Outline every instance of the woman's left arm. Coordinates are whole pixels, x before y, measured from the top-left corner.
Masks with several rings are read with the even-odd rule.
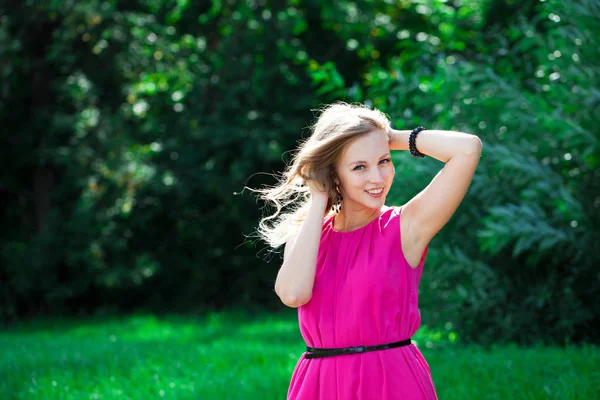
[[[418,151],[445,163],[443,168],[422,191],[404,205],[402,214],[410,220],[408,227],[415,242],[427,244],[442,228],[450,219],[460,204],[466,193],[480,159],[482,148],[481,140],[475,135],[455,131],[433,130],[425,130],[418,133],[415,142]],[[390,129],[390,150],[409,150],[409,138],[411,131]]]

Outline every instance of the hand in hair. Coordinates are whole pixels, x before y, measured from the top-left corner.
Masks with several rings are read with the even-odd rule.
[[[322,198],[326,201],[327,201],[329,196],[327,192],[325,191],[324,187],[320,182],[313,180],[307,180],[306,182],[309,188],[312,198]]]

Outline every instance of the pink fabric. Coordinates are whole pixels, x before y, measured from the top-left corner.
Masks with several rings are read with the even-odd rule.
[[[334,348],[352,346],[385,344],[410,338],[419,328],[421,320],[418,304],[418,287],[428,247],[424,251],[419,267],[412,269],[408,264],[401,249],[400,222],[401,207],[384,207],[384,212],[364,227],[348,232],[333,231],[333,216],[324,221],[318,255],[315,280],[311,301],[298,308],[299,327],[306,346]],[[437,399],[428,364],[417,347],[412,345],[363,353],[311,359],[306,359],[303,352],[295,367],[287,394],[287,400],[426,400]]]

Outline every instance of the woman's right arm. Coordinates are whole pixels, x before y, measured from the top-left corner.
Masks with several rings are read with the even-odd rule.
[[[315,277],[318,252],[322,229],[323,220],[327,203],[327,196],[311,196],[311,202],[307,216],[303,222],[296,237],[287,241],[285,246],[283,263],[278,273],[275,285],[275,291],[285,305],[293,308],[297,308],[308,302],[312,296],[312,291]]]

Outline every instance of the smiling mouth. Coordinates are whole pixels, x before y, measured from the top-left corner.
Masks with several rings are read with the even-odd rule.
[[[377,195],[377,194],[381,194],[383,192],[383,188],[378,188],[380,189],[372,190],[365,190],[367,193]]]

